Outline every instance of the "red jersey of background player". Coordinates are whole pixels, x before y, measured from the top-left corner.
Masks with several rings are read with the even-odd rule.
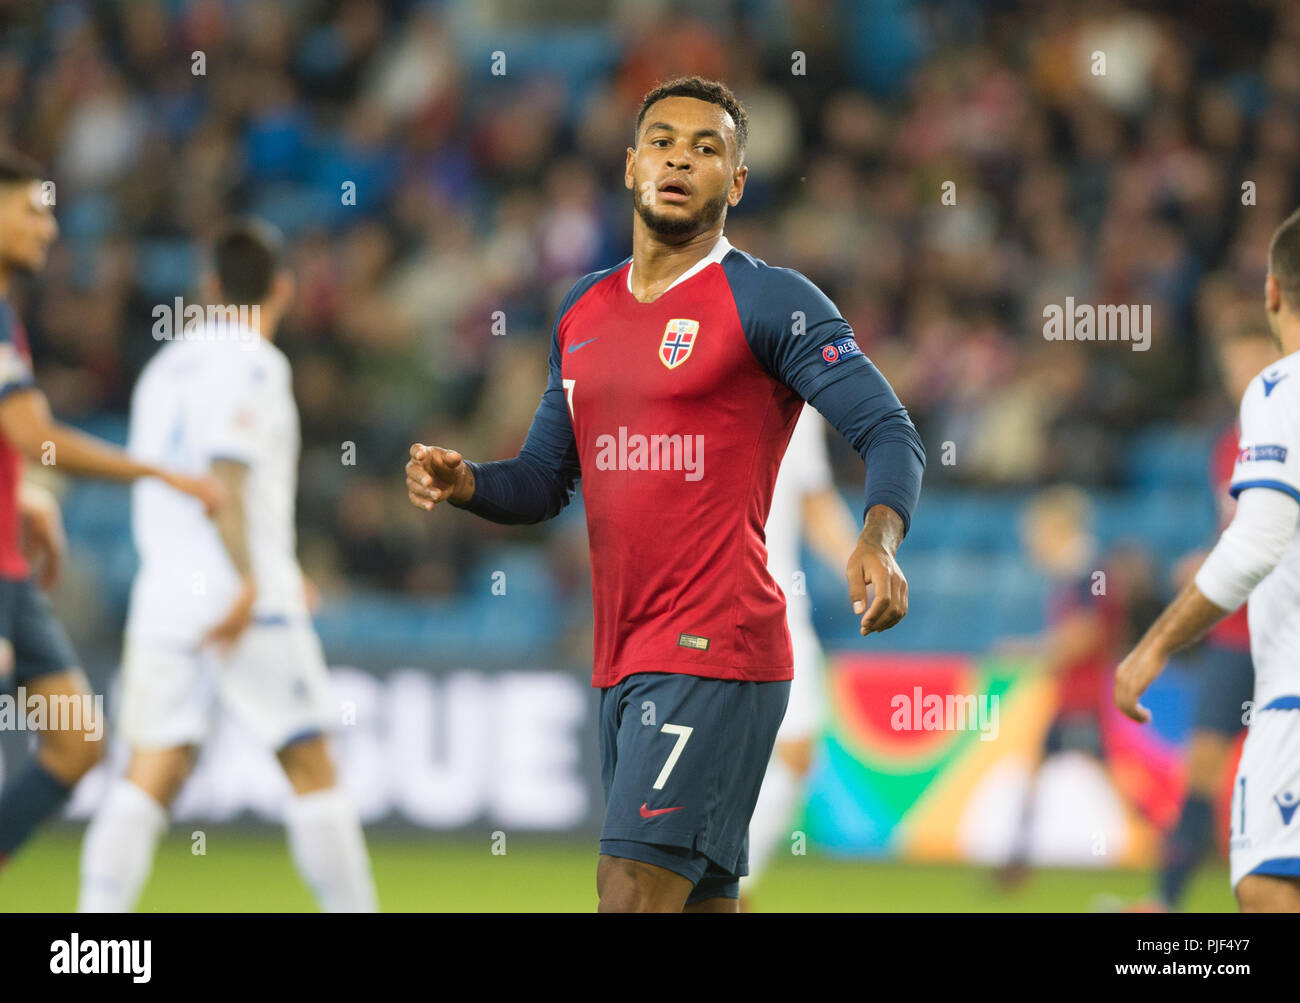
[[[21,453],[0,432],[0,580],[23,580],[29,575],[29,567],[22,554],[19,540],[20,514],[18,508],[18,494],[23,472],[24,459]],[[14,392],[34,385],[30,356],[25,331],[7,299],[0,297],[0,401]]]
[[[1236,420],[1217,437],[1212,449],[1209,472],[1218,516],[1218,531],[1222,532],[1231,520],[1237,502],[1228,494],[1239,446],[1240,430]],[[1249,652],[1248,600],[1237,610],[1218,623],[1206,636],[1207,641],[1228,649]]]
[[[1115,594],[1122,588],[1117,575],[1107,575],[1106,590],[1100,594],[1093,594],[1093,576],[1089,574],[1056,587],[1049,600],[1048,620],[1049,628],[1057,625],[1081,608],[1095,616],[1098,625],[1091,646],[1079,657],[1058,669],[1058,715],[1086,711],[1096,714],[1114,668],[1118,646],[1124,636],[1123,596]]]

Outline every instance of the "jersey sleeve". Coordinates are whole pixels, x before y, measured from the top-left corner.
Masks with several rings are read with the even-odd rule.
[[[1229,492],[1235,498],[1243,491],[1253,488],[1269,488],[1287,494],[1300,503],[1300,435],[1297,428],[1296,409],[1300,402],[1294,380],[1288,371],[1281,373],[1267,371],[1252,381],[1243,397],[1241,408],[1241,434]]]
[[[223,389],[223,393],[214,395],[212,408],[202,425],[197,444],[202,459],[209,463],[219,460],[227,460],[251,466],[266,449],[268,435],[267,422],[272,412],[271,401],[277,390],[277,380],[283,378],[266,361],[246,359],[227,376],[230,382]]]
[[[724,262],[745,336],[755,357],[768,373],[812,405],[848,440],[866,463],[864,522],[868,511],[880,503],[895,510],[907,532],[918,497],[925,463],[925,449],[909,415],[884,377],[862,353],[850,328],[831,301],[805,277],[794,270],[768,267],[747,256],[733,253]]]
[[[35,386],[34,377],[30,363],[21,351],[14,337],[14,319],[12,308],[6,303],[0,303],[0,401],[14,392]]]

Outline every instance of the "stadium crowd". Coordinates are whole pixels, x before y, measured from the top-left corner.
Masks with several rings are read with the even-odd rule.
[[[125,414],[134,378],[155,348],[153,307],[196,294],[202,237],[230,212],[262,214],[286,232],[300,289],[278,342],[293,362],[303,429],[299,550],[323,590],[381,589],[428,597],[456,594],[481,550],[508,536],[548,547],[558,590],[575,596],[586,589],[582,527],[530,536],[452,514],[429,519],[407,503],[400,472],[411,440],[453,445],[475,460],[515,455],[543,388],[553,313],[574,279],[630,253],[630,204],[621,173],[639,97],[658,80],[686,72],[725,79],[750,110],[749,186],[726,231],[733,244],[772,263],[800,269],[829,294],[909,408],[931,452],[928,487],[1029,487],[1061,479],[1103,488],[1121,481],[1129,436],[1154,422],[1216,422],[1228,417],[1213,371],[1213,339],[1227,327],[1264,322],[1260,305],[1267,236],[1297,202],[1300,6],[1286,3],[1198,3],[1191,14],[1158,4],[917,2],[557,3],[526,32],[503,28],[527,3],[139,1],[7,5],[0,13],[0,140],[42,160],[55,183],[62,236],[47,272],[21,292],[40,380],[58,414],[89,419]],[[1151,346],[1045,341],[1044,305],[1075,303],[1151,305]],[[847,492],[860,492],[860,460],[838,442],[832,454]]]

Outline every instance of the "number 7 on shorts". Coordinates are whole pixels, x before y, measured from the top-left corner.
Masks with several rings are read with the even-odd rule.
[[[677,736],[677,740],[666,762],[653,786],[654,790],[662,790],[693,731],[693,727],[666,723],[661,727],[661,732]]]

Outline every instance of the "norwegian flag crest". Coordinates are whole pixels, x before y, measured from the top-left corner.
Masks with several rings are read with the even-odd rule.
[[[684,363],[691,355],[699,330],[699,322],[691,319],[670,319],[667,324],[659,349],[659,360],[670,370]]]

